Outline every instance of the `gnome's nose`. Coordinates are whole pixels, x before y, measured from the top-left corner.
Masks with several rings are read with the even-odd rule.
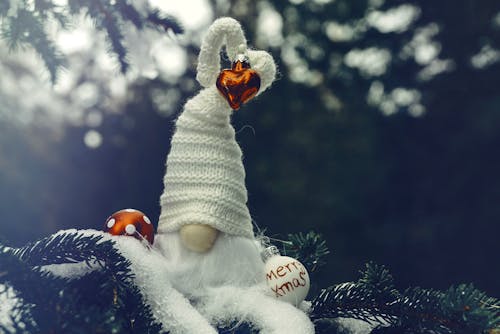
[[[190,224],[180,227],[180,236],[183,243],[186,248],[192,251],[200,253],[204,253],[210,250],[215,242],[218,235],[219,231],[209,225],[203,224]]]

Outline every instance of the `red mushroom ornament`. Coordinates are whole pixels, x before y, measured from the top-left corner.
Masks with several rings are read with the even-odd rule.
[[[140,240],[147,240],[149,244],[153,244],[154,238],[154,229],[149,218],[141,211],[133,209],[125,209],[116,212],[107,219],[103,230],[113,235],[123,235],[132,236]]]

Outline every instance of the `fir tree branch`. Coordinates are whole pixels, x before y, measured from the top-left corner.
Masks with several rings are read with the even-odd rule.
[[[124,36],[120,27],[120,22],[114,13],[114,12],[102,8],[103,12],[102,25],[107,31],[107,37],[110,42],[112,49],[116,55],[118,59],[122,73],[126,73],[129,66],[127,59],[127,51],[124,45]]]
[[[11,50],[17,49],[21,46],[31,45],[40,56],[44,62],[50,74],[52,82],[55,82],[58,68],[63,65],[63,59],[61,54],[45,31],[43,23],[33,12],[22,8],[17,10],[16,16],[12,17],[6,17],[2,25],[2,37],[6,40],[8,45]]]
[[[83,12],[94,21],[96,28],[105,32],[110,45],[110,53],[116,55],[122,72],[126,72],[129,66],[127,59],[127,50],[125,46],[125,36],[123,26],[129,22],[139,29],[146,27],[158,29],[177,34],[182,33],[183,29],[173,17],[163,15],[157,10],[148,9],[146,13],[142,13],[126,0],[69,0],[66,6],[56,5],[50,0],[34,0],[32,8],[23,1],[16,3],[17,8],[11,8],[12,2],[6,1],[0,1],[0,34],[10,48],[14,49],[19,46],[32,46],[41,57],[50,74],[52,82],[56,82],[58,69],[64,65],[64,57],[57,48],[53,39],[46,33],[49,20],[56,20],[64,30],[73,17]]]
[[[153,321],[151,310],[144,302],[138,289],[133,283],[133,275],[129,267],[130,263],[115,250],[113,241],[103,241],[101,236],[90,236],[75,232],[70,233],[60,233],[40,240],[17,250],[10,250],[2,255],[10,257],[10,261],[18,263],[5,265],[0,257],[1,268],[22,268],[25,275],[13,274],[4,278],[20,293],[25,301],[33,304],[35,313],[33,316],[41,332],[88,333],[158,333],[162,328]],[[40,270],[40,266],[51,264],[76,263],[76,262],[97,263],[102,267],[77,279],[62,279]],[[34,282],[41,282],[43,288],[30,289]],[[75,327],[82,331],[74,331]]]
[[[122,18],[127,21],[129,21],[134,24],[136,28],[141,29],[142,29],[144,25],[144,21],[142,18],[140,13],[131,5],[125,0],[117,0],[115,6],[117,10],[117,12],[121,14]]]
[[[288,235],[289,243],[284,243],[283,248],[283,254],[299,259],[311,273],[315,272],[327,263],[324,259],[330,252],[322,235],[312,231],[311,231],[306,234],[301,233]]]
[[[161,28],[165,31],[171,31],[176,34],[181,34],[183,31],[183,29],[179,23],[173,17],[164,15],[158,10],[153,10],[147,15],[147,20],[153,27],[157,27]]]
[[[464,284],[453,287],[444,292],[429,289],[415,288],[408,289],[402,293],[398,292],[394,287],[393,278],[385,267],[369,263],[361,273],[361,277],[357,282],[335,285],[323,290],[312,302],[311,318],[316,321],[341,317],[346,317],[358,319],[374,324],[380,324],[372,333],[422,333],[449,334],[482,333],[498,327],[500,323],[499,303],[497,299],[488,296],[471,285]]]

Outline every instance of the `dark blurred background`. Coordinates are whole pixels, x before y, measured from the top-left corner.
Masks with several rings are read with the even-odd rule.
[[[236,112],[233,121],[244,154],[250,210],[257,225],[272,237],[285,238],[288,233],[313,230],[324,234],[331,252],[326,269],[316,278],[320,287],[357,278],[357,270],[370,260],[389,266],[401,288],[411,285],[439,288],[470,281],[493,296],[500,297],[500,50],[500,2],[496,0],[387,1],[373,0],[215,1],[205,1],[206,20],[191,30],[187,24],[186,35],[193,37],[184,43],[185,68],[174,80],[160,76],[131,80],[118,112],[106,112],[106,104],[98,101],[79,107],[86,122],[65,122],[61,125],[35,106],[23,106],[32,111],[30,121],[20,122],[11,119],[22,111],[0,91],[0,236],[8,245],[19,246],[65,228],[101,228],[106,218],[117,210],[130,207],[144,211],[153,221],[158,218],[164,166],[175,119],[185,101],[200,88],[193,80],[200,36],[214,17],[230,15],[241,21],[251,45],[271,51],[279,66],[279,77],[271,90]],[[13,78],[0,74],[0,88],[13,83]],[[5,60],[1,66],[15,72],[20,70]],[[93,79],[84,75],[77,85],[89,84]],[[17,100],[31,99],[31,95],[18,94]]]

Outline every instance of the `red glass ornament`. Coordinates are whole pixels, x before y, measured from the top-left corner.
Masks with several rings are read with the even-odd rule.
[[[247,60],[243,56],[233,63],[231,69],[222,70],[217,79],[216,86],[219,91],[226,99],[232,109],[237,110],[244,103],[245,103],[254,97],[257,93],[260,87],[260,77],[256,71],[251,69]]]
[[[153,244],[154,238],[154,228],[149,218],[141,211],[133,209],[125,209],[116,212],[107,219],[103,230],[113,235],[123,235],[132,236],[140,240],[146,239],[151,244]]]

